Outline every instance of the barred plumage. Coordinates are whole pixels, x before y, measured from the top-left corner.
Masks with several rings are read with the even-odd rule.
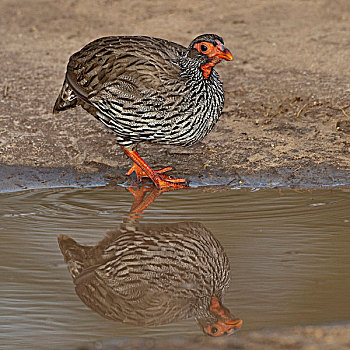
[[[205,227],[199,223],[151,224],[142,224],[126,222],[117,230],[109,232],[105,238],[94,247],[82,246],[65,235],[59,235],[59,245],[74,281],[77,293],[84,303],[104,317],[134,325],[145,326],[164,324],[191,317],[195,317],[205,332],[210,335],[229,334],[241,326],[242,321],[233,317],[229,311],[221,304],[222,296],[229,283],[229,264],[228,259],[221,245]]]
[[[178,182],[184,182],[184,179],[172,179],[144,165],[136,151],[136,145],[140,142],[146,142],[185,146],[190,146],[204,138],[214,127],[223,109],[224,93],[220,79],[213,67],[223,59],[232,60],[232,55],[224,46],[222,38],[213,34],[204,34],[193,40],[188,48],[166,40],[142,36],[135,37],[127,36],[100,38],[90,43],[70,58],[64,83],[54,107],[54,113],[80,105],[117,135],[117,140],[127,154],[135,163],[134,168],[138,177],[150,177],[157,187],[185,187]]]

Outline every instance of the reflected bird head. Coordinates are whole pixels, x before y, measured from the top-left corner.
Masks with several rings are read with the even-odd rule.
[[[216,337],[225,335],[229,335],[233,334],[236,330],[240,329],[243,323],[241,319],[234,317],[226,307],[224,307],[216,296],[212,296],[209,308],[210,315],[208,320],[215,319],[215,321],[209,324],[203,325],[203,322],[199,322],[202,324],[204,333],[208,335]]]

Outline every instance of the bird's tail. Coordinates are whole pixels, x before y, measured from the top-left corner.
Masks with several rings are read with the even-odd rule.
[[[77,104],[77,100],[78,102],[77,96],[69,86],[66,80],[64,82],[61,90],[59,96],[58,96],[53,109],[53,113],[57,113],[64,110],[71,108],[74,108]]]
[[[58,243],[61,251],[67,264],[69,270],[74,280],[79,275],[85,267],[87,256],[87,252],[92,248],[87,246],[83,246],[79,244],[71,238],[66,235],[62,234],[58,234],[57,239],[58,237]]]

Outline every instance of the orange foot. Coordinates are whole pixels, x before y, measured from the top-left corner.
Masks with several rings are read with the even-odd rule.
[[[160,175],[158,174],[154,181],[156,185],[159,189],[170,189],[168,188],[177,189],[186,188],[190,187],[186,184],[186,179],[182,178],[176,178],[174,179],[166,175]]]
[[[164,173],[173,169],[169,167],[155,171],[142,159],[135,149],[132,148],[132,146],[126,147],[121,146],[123,150],[126,154],[134,163],[130,170],[125,174],[129,175],[135,171],[138,179],[140,180],[144,177],[150,178],[158,189],[167,189],[169,188],[174,189],[189,188],[186,184],[186,180],[182,178],[174,179]]]
[[[151,178],[154,181],[158,188],[185,188],[189,187],[185,184],[186,179],[182,178],[172,178],[164,173],[172,170],[172,167],[167,167],[157,170],[152,170],[154,173],[154,178]],[[127,171],[126,175],[131,175],[135,171],[138,181],[142,181],[142,178],[150,178],[150,177],[143,169],[134,162],[131,168]]]
[[[135,172],[138,180],[141,181],[143,177],[149,178],[145,171],[134,162],[132,166],[126,173],[126,175],[130,175],[134,172]],[[165,167],[165,168],[157,170],[154,170],[155,173],[159,175],[172,170],[172,168],[170,167]],[[166,175],[162,175],[167,177],[169,177]]]

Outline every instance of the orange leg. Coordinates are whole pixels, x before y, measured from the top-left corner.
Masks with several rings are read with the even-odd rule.
[[[185,184],[186,180],[182,178],[173,179],[167,175],[162,174],[172,169],[169,167],[156,171],[151,168],[139,155],[136,150],[132,150],[122,147],[123,150],[126,154],[134,163],[130,170],[125,174],[130,175],[134,170],[139,180],[145,177],[150,178],[158,189],[169,188],[186,188],[189,187]]]

